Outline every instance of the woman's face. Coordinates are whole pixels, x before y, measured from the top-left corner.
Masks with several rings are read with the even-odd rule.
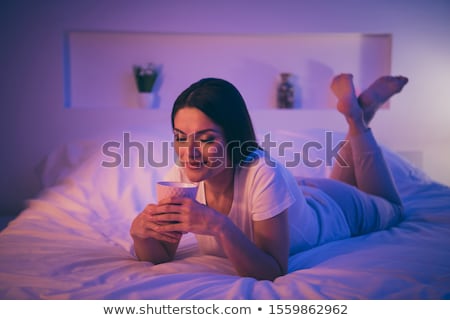
[[[179,110],[176,114],[174,120],[174,147],[179,159],[180,164],[187,176],[193,182],[199,182],[216,176],[221,173],[223,173],[225,169],[230,167],[226,150],[226,143],[222,129],[201,111],[193,107],[186,107]]]

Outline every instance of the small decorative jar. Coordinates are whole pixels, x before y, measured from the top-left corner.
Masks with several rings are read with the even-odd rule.
[[[280,109],[288,109],[293,108],[294,104],[294,90],[293,85],[289,82],[291,75],[290,73],[281,73],[280,75],[281,81],[279,85],[278,84],[277,97],[277,107]]]

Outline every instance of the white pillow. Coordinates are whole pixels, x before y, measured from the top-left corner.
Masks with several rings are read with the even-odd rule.
[[[270,146],[269,152],[271,156],[283,164],[287,165],[288,169],[297,177],[325,178],[329,176],[333,165],[336,160],[335,152],[339,142],[345,140],[345,134],[342,132],[335,132],[324,129],[310,129],[297,132],[285,130],[278,130],[258,133],[258,136],[262,145]],[[419,184],[426,184],[432,181],[425,173],[399,154],[385,146],[380,144],[385,159],[391,171],[393,177],[401,193],[408,193],[410,189]]]
[[[40,180],[41,184],[44,188],[52,186],[59,183],[76,170],[91,157],[99,151],[99,145],[98,141],[90,140],[86,140],[66,144],[54,150],[46,156],[36,168],[36,172]]]
[[[77,141],[63,146],[50,153],[40,165],[38,170],[46,195],[58,193],[61,200],[58,205],[65,208],[73,207],[74,204],[88,208],[104,218],[109,218],[114,215],[121,217],[125,211],[132,215],[141,210],[148,203],[155,202],[156,196],[154,186],[158,180],[162,179],[174,162],[171,148],[172,140],[171,135],[154,132],[145,133],[135,130],[119,134],[105,136],[87,141]],[[53,195],[51,201],[57,199]]]
[[[131,204],[135,210],[141,209],[146,203],[154,202],[156,198],[154,185],[158,179],[162,179],[174,162],[174,158],[171,135],[165,131],[145,133],[139,131],[130,131],[117,135],[113,138],[76,142],[68,144],[50,153],[40,167],[41,179],[44,187],[49,187],[55,185],[70,184],[71,188],[75,187],[82,190],[81,194],[89,195],[89,199],[80,199],[80,202],[90,201],[90,205],[101,203],[102,208],[115,206],[122,199],[128,208]],[[322,129],[311,129],[300,132],[283,131],[281,130],[259,133],[260,144],[277,160],[282,164],[287,166],[294,176],[323,178],[329,176],[334,160],[332,152],[344,137],[342,132],[332,132]],[[399,186],[404,189],[412,182],[425,182],[429,180],[425,174],[397,154],[382,146],[386,160],[391,168],[394,178]]]
[[[329,176],[333,164],[334,164],[336,156],[333,157],[333,152],[336,152],[339,141],[343,140],[345,134],[338,132],[334,132],[322,129],[309,129],[297,132],[282,130],[276,130],[258,133],[260,145],[270,154],[270,156],[284,165],[291,171],[294,176],[305,177],[323,178]]]

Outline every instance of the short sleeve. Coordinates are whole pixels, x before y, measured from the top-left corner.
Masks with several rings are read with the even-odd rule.
[[[255,169],[254,175],[252,180],[248,187],[248,195],[251,199],[249,207],[253,221],[259,221],[268,219],[277,215],[287,209],[296,201],[294,196],[290,190],[289,185],[286,179],[286,173],[281,165],[272,161],[268,162],[264,161],[264,158],[260,158],[259,163]]]

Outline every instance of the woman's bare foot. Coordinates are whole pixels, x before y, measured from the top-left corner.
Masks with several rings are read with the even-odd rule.
[[[331,85],[331,89],[338,99],[337,107],[338,111],[342,113],[345,117],[349,125],[349,134],[355,133],[355,134],[363,130],[367,129],[366,123],[363,118],[364,114],[363,110],[360,106],[356,97],[355,91],[353,83],[353,75],[349,74],[340,74],[333,79]]]
[[[377,110],[390,98],[401,91],[403,87],[407,84],[408,78],[401,76],[383,76],[379,78],[365,90],[362,92],[358,98],[359,105],[360,105],[364,112],[364,119],[367,125],[371,121]]]
[[[338,111],[342,113],[345,117],[357,118],[362,117],[363,112],[359,105],[355,94],[355,90],[353,84],[353,74],[340,74],[333,79],[331,84],[331,88],[333,92],[338,99],[337,107]]]

